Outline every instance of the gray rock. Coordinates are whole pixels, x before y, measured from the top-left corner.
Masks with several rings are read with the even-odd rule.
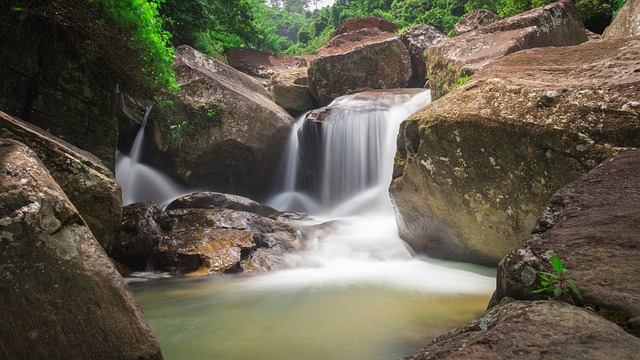
[[[421,24],[409,28],[401,34],[401,40],[405,46],[409,51],[412,64],[412,76],[408,86],[412,87],[424,87],[426,80],[426,50],[430,47],[447,38],[447,36],[431,25]]]
[[[603,38],[607,39],[612,38],[623,38],[636,36],[640,36],[640,1],[636,0],[627,0],[625,4],[619,10],[617,15],[603,33]]]
[[[479,28],[493,23],[501,20],[500,16],[495,14],[490,11],[483,9],[477,9],[463,16],[456,24],[454,28],[455,34],[457,36],[462,34]]]

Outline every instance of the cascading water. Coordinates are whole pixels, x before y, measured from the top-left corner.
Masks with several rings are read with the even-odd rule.
[[[300,119],[294,127],[287,152],[282,192],[267,202],[280,210],[301,210],[313,215],[308,225],[326,223],[308,243],[306,249],[288,255],[290,269],[247,277],[220,277],[191,281],[138,284],[133,290],[168,359],[254,359],[381,359],[400,358],[416,351],[438,334],[473,319],[482,312],[494,287],[494,270],[415,257],[399,237],[388,192],[391,178],[397,131],[400,122],[430,101],[429,92],[371,92],[340,98],[322,111],[310,114],[316,121]]]
[[[120,154],[116,162],[116,181],[121,185],[123,204],[128,205],[136,202],[149,201],[153,201],[161,205],[187,192],[171,178],[151,167],[147,165],[140,163],[144,142],[144,133],[149,115],[153,105],[149,105],[146,109],[140,128],[134,140],[129,156]]]

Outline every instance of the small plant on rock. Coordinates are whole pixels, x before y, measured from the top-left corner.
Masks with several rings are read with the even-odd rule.
[[[171,138],[174,143],[178,143],[182,141],[183,136],[186,132],[190,130],[190,128],[189,124],[185,121],[181,122],[183,123],[171,125],[170,128]]]
[[[541,287],[532,291],[535,293],[546,293],[551,297],[557,299],[567,296],[573,301],[574,295],[582,304],[583,300],[581,293],[571,277],[571,272],[566,269],[561,259],[555,254],[552,255],[551,263],[554,272],[536,271],[536,275],[539,277]]]

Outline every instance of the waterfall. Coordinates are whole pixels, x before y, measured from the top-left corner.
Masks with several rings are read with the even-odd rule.
[[[144,134],[148,118],[152,109],[152,105],[148,105],[146,109],[144,116],[141,122],[141,126],[135,138],[129,156],[121,154],[117,157],[115,170],[116,174],[116,181],[121,185],[123,205],[128,205],[136,202],[149,201],[153,201],[160,205],[166,204],[171,200],[187,192],[172,179],[156,169],[147,165],[140,163],[144,142]]]

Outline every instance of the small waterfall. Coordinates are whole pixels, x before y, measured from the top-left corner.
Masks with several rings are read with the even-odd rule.
[[[325,108],[308,113],[299,118],[291,134],[287,151],[283,192],[271,199],[270,204],[277,208],[310,212],[312,214],[338,212],[348,215],[364,211],[382,211],[387,212],[391,209],[387,191],[391,178],[399,124],[412,113],[430,102],[429,91],[398,90],[365,92],[339,98]]]
[[[146,109],[140,128],[134,140],[130,154],[127,156],[120,153],[117,159],[115,168],[116,176],[116,181],[120,184],[122,192],[123,205],[128,205],[136,202],[153,201],[160,206],[187,192],[183,188],[172,179],[159,171],[147,165],[140,163],[144,142],[144,131],[153,105],[149,105]]]

